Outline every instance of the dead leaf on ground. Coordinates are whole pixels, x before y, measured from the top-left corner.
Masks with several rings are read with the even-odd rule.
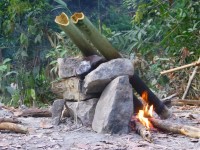
[[[40,123],[40,127],[44,129],[48,129],[53,128],[53,125],[47,121],[46,120],[42,120]]]

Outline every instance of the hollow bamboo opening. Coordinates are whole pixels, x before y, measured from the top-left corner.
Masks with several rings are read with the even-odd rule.
[[[82,12],[80,13],[77,12],[75,13],[71,16],[71,18],[74,24],[75,22],[75,24],[78,23],[79,20],[83,20],[84,18],[84,14]]]
[[[67,15],[63,12],[58,16],[56,16],[55,21],[56,23],[63,26],[67,26],[69,24],[69,20]]]

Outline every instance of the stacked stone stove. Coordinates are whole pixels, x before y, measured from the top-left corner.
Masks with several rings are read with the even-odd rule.
[[[85,58],[59,58],[58,61],[59,72],[58,73],[61,80],[53,83],[53,91],[62,99],[55,100],[52,107],[52,111],[53,123],[57,126],[60,122],[63,108],[66,107],[71,117],[77,117],[80,122],[85,126],[91,126],[94,131],[101,133],[129,133],[129,124],[131,117],[133,113],[133,92],[132,87],[129,82],[129,77],[133,75],[134,71],[133,64],[129,59],[121,58],[116,59],[108,61],[107,62],[101,57],[95,55]]]

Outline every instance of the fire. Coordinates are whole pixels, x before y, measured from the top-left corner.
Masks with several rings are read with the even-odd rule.
[[[148,117],[152,117],[153,115],[153,105],[150,106],[150,107],[147,105],[146,105],[143,110],[139,110],[137,117],[140,122],[146,127],[148,128],[146,129],[150,129],[151,125],[152,126],[149,120],[148,121]]]
[[[150,129],[151,125],[152,126],[149,120],[148,119],[148,118],[153,116],[153,105],[150,106],[150,108],[148,104],[144,106],[143,110],[139,110],[137,117],[140,122],[146,127],[148,128],[146,129]],[[148,92],[146,91],[144,91],[141,96],[144,101],[144,102],[148,103]]]
[[[141,96],[144,101],[147,102],[148,102],[148,92],[146,91],[144,91]]]

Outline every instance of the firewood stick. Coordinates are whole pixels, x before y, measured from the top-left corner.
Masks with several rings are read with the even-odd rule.
[[[138,121],[135,120],[134,125],[135,123],[135,127],[136,133],[137,133],[145,140],[149,142],[152,142],[153,141],[151,135],[150,131]]]
[[[52,113],[47,109],[42,109],[34,108],[31,108],[23,110],[21,114],[17,115],[19,117],[51,117],[52,115]]]
[[[181,105],[179,104],[186,105],[200,105],[200,100],[187,100],[177,99],[175,100],[171,100],[171,104],[174,105],[178,104]]]
[[[153,118],[149,118],[149,121],[156,127],[169,132],[181,134],[191,137],[196,138],[200,138],[200,129],[195,127],[184,125],[176,124],[169,121],[155,119]]]
[[[196,66],[193,71],[192,74],[189,79],[188,82],[186,89],[182,97],[182,99],[186,99],[185,98],[189,90],[192,80],[193,80],[198,68],[198,66]],[[197,63],[200,63],[200,56],[199,59]]]
[[[6,118],[2,117],[4,118],[0,117],[0,123],[4,122],[17,123],[22,123],[16,118]]]
[[[7,122],[3,122],[1,123],[0,124],[0,130],[6,130],[13,131],[13,132],[26,134],[28,131],[29,130],[25,127],[21,125],[13,123]]]
[[[167,70],[160,72],[161,76],[162,75],[176,71],[186,68],[194,66],[196,66],[200,65],[200,57],[199,60],[190,64],[185,65],[178,67]]]
[[[176,106],[191,105],[195,105],[199,106],[200,104],[200,100],[190,100],[186,99],[188,100],[176,99],[170,99],[168,100],[169,99],[163,101],[165,105],[169,106],[167,107]]]

